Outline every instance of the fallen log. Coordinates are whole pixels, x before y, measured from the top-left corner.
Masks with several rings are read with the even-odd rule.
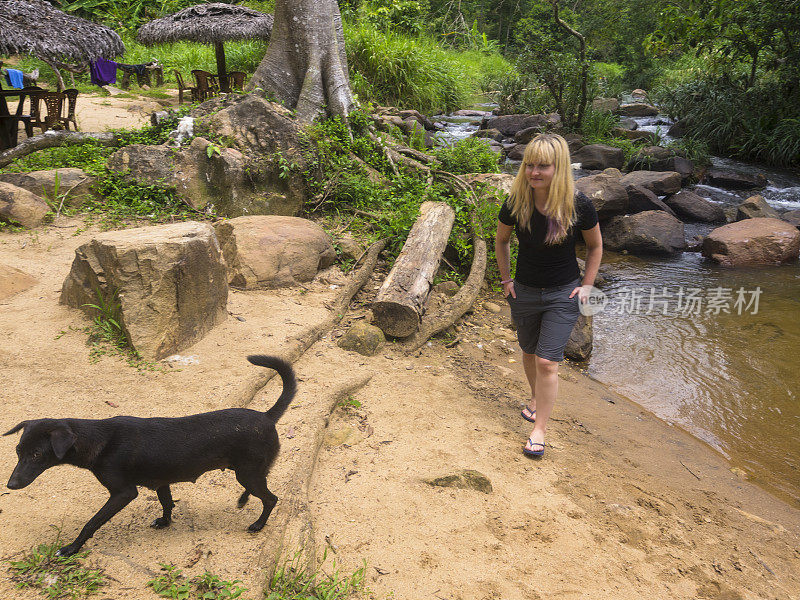
[[[374,315],[373,324],[380,328],[385,334],[395,337],[408,337],[418,330],[420,322],[431,287],[455,219],[455,213],[448,204],[440,202],[424,202],[420,208],[420,215],[411,230],[402,250],[389,274],[379,290],[371,307]]]
[[[50,130],[42,134],[27,139],[18,145],[0,153],[0,168],[1,168],[20,158],[39,150],[55,147],[78,145],[93,142],[105,146],[112,146],[118,144],[118,135],[108,132],[79,132]]]

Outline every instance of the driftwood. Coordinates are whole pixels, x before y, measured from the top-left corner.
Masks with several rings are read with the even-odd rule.
[[[306,329],[294,338],[287,341],[282,357],[289,362],[295,362],[304,352],[329,331],[343,318],[347,308],[355,295],[364,285],[374,270],[379,254],[386,245],[386,240],[380,240],[372,245],[364,255],[364,264],[351,277],[339,294],[331,307],[331,313],[324,321]],[[229,400],[227,405],[233,407],[246,407],[251,404],[255,396],[275,375],[274,370],[263,374],[259,371],[246,380]]]
[[[105,146],[112,146],[118,144],[118,138],[116,134],[107,132],[86,132],[56,131],[50,130],[40,135],[29,138],[16,146],[0,153],[0,168],[1,168],[20,158],[39,150],[55,147],[77,145],[92,142]]]
[[[455,214],[451,206],[441,202],[424,202],[420,208],[420,215],[411,230],[400,254],[396,260],[392,269],[379,290],[371,307],[374,316],[373,323],[388,335],[395,337],[406,337],[418,331],[420,322],[431,287],[454,222]]]

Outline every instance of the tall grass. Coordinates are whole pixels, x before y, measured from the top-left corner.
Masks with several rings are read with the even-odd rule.
[[[405,108],[414,108],[423,112],[449,111],[467,106],[479,91],[481,82],[487,74],[508,69],[506,61],[497,54],[487,54],[477,51],[459,52],[442,48],[433,39],[423,36],[413,37],[388,31],[381,31],[367,23],[350,23],[345,29],[346,46],[353,87],[360,98]]]

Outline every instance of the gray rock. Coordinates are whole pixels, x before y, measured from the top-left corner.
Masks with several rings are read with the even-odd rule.
[[[87,175],[80,168],[61,168],[57,169],[34,171],[23,173],[0,173],[0,182],[9,183],[27,190],[38,196],[43,196],[59,203],[63,200],[63,206],[77,208],[87,199],[97,197],[92,188],[95,178]]]
[[[580,314],[576,323],[571,333],[565,348],[565,356],[573,360],[580,361],[585,361],[589,359],[591,355],[593,347],[593,334],[592,317]]]
[[[639,126],[637,121],[631,118],[627,117],[622,117],[619,121],[619,127],[622,129],[628,130],[630,131],[637,130]]]
[[[508,159],[517,161],[521,161],[523,159],[526,146],[526,144],[515,144],[507,154]]]
[[[619,107],[618,114],[627,117],[639,117],[654,116],[658,115],[658,109],[654,106],[643,103],[632,103],[630,104],[624,104]]]
[[[230,285],[246,289],[265,289],[294,285],[299,282],[311,280],[319,270],[331,266],[337,257],[328,235],[316,223],[296,217],[265,215],[255,215],[222,221],[214,227],[227,264]]]
[[[611,133],[616,137],[626,139],[635,142],[639,142],[652,144],[655,139],[654,133],[642,130],[634,130],[618,127],[612,129]]]
[[[46,202],[40,197],[23,188],[8,183],[0,182],[0,221],[22,226],[28,228],[34,228],[42,224],[50,210]]]
[[[772,218],[779,219],[781,217],[777,211],[769,205],[763,197],[759,195],[755,195],[746,199],[737,208],[736,221],[752,218]]]
[[[773,265],[797,260],[800,253],[800,231],[790,224],[776,218],[752,218],[728,224],[713,230],[703,240],[702,255],[725,266],[735,267],[744,266]]]
[[[628,195],[624,186],[620,183],[620,179],[612,175],[601,173],[578,179],[575,183],[575,188],[591,199],[600,219],[604,219],[626,212],[628,208]]]
[[[561,125],[561,121],[560,116],[556,113],[552,113],[547,115],[541,114],[536,115],[524,114],[504,115],[491,118],[486,121],[486,128],[495,128],[499,130],[507,137],[513,137],[521,130],[533,127],[538,127],[542,131],[556,128]]]
[[[542,132],[542,127],[528,127],[528,128],[521,130],[514,135],[514,141],[518,144],[527,144],[534,138]]]
[[[377,327],[361,321],[352,325],[345,335],[341,337],[337,343],[338,346],[349,351],[353,351],[365,356],[374,356],[385,342],[385,337],[382,331]]]
[[[628,194],[628,213],[636,213],[653,210],[662,210],[674,216],[676,215],[671,208],[657,197],[652,191],[637,185],[629,184],[625,187]]]
[[[686,122],[683,120],[679,120],[671,125],[668,131],[668,135],[674,138],[683,137],[686,133]]]
[[[574,133],[568,133],[563,136],[567,143],[569,147],[570,153],[573,154],[581,148],[586,145],[583,140],[580,134]]]
[[[624,186],[631,185],[639,186],[649,190],[659,196],[675,193],[681,190],[682,179],[681,175],[676,172],[633,171],[624,176],[620,181]]]
[[[624,164],[624,153],[622,149],[600,144],[590,144],[582,147],[572,154],[571,161],[581,163],[583,169],[594,170],[592,169],[602,170],[611,167],[621,169]]]
[[[662,211],[646,211],[632,215],[617,216],[606,222],[601,224],[604,246],[612,250],[620,251],[625,250],[638,255],[670,255],[678,253],[686,247],[683,223],[674,217]]]
[[[484,138],[493,140],[498,142],[502,142],[505,138],[501,132],[497,129],[480,129],[473,134],[473,137]]]
[[[483,306],[487,311],[491,313],[496,314],[500,313],[502,309],[501,308],[500,306],[494,303],[490,302],[484,302]]]
[[[346,234],[335,240],[343,259],[353,261],[358,259],[362,254],[364,250],[360,244],[349,234]]]
[[[800,209],[794,210],[783,213],[780,218],[783,220],[800,229]]]
[[[620,105],[619,100],[615,98],[607,98],[597,97],[592,102],[592,107],[594,111],[599,112],[603,112],[614,113],[619,109]]]
[[[675,194],[665,197],[664,202],[676,212],[678,216],[690,221],[696,221],[708,223],[725,222],[726,220],[725,213],[723,207],[718,204],[713,203],[688,190],[683,190]]]
[[[710,185],[729,189],[744,190],[762,188],[767,186],[767,180],[762,174],[745,174],[717,169],[709,169],[702,180]]]
[[[83,310],[93,317],[97,312],[87,304],[98,304],[98,293],[111,305],[117,297],[119,306],[116,317],[132,347],[146,360],[158,360],[187,348],[205,336],[207,332],[226,319],[228,287],[225,265],[213,228],[205,223],[186,222],[102,233],[78,248],[69,274],[63,283],[60,303]]]
[[[432,479],[424,480],[424,482],[432,486],[465,489],[472,489],[487,494],[493,491],[492,485],[488,477],[475,470],[463,470],[456,473]]]

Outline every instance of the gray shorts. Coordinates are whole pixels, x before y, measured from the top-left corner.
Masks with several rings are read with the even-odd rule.
[[[579,315],[579,298],[577,293],[571,299],[569,296],[573,289],[580,286],[580,280],[576,278],[573,282],[560,286],[541,288],[527,286],[514,281],[516,299],[510,295],[506,298],[509,303],[512,317],[517,327],[518,341],[524,353],[536,355],[547,360],[558,362],[563,360],[565,347]]]

